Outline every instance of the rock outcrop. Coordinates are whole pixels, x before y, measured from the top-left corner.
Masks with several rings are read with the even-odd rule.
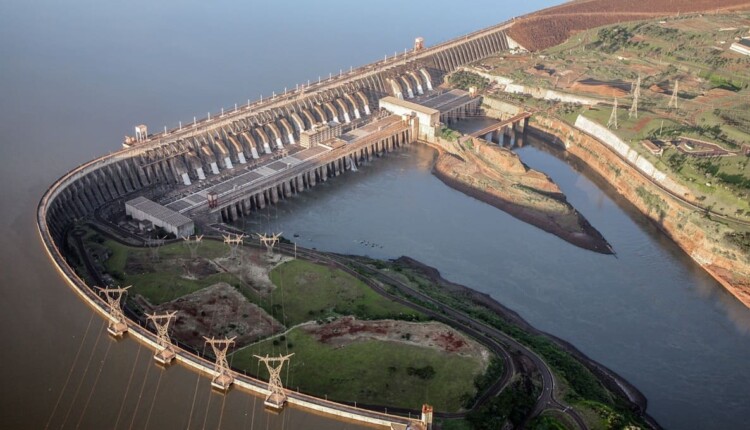
[[[602,253],[612,253],[611,249],[600,233],[593,228],[584,217],[570,205],[557,185],[545,174],[529,168],[522,163],[518,155],[506,149],[475,138],[464,142],[465,150],[455,154],[441,152],[435,164],[433,171],[436,176],[449,186],[494,206],[519,219],[553,234],[579,247]]]

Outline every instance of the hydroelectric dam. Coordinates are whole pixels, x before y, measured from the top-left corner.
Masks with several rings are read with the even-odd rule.
[[[58,270],[75,292],[104,317],[114,323],[123,323],[133,336],[156,350],[162,347],[157,334],[132,321],[123,321],[113,312],[109,295],[88,285],[75,271],[64,255],[68,234],[78,222],[123,211],[126,203],[146,197],[173,215],[209,223],[232,220],[307,189],[349,170],[355,170],[360,163],[418,139],[421,133],[418,115],[393,114],[379,108],[380,100],[387,97],[403,100],[439,98],[437,88],[447,74],[462,66],[519,47],[504,31],[511,24],[503,23],[430,47],[425,47],[421,39],[416,39],[414,49],[295,89],[198,119],[152,134],[143,126],[136,127],[136,136],[126,139],[122,149],[83,164],[67,173],[47,189],[37,209],[37,227],[46,249]],[[289,391],[288,401],[303,408],[385,427],[409,423],[406,417],[369,411]],[[215,379],[222,376],[212,362],[189,351],[175,347],[176,360]],[[237,374],[234,383],[248,390],[264,395],[269,395],[266,382]]]

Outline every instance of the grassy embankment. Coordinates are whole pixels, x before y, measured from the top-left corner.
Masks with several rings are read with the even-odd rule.
[[[182,243],[174,243],[161,246],[157,252],[151,249],[130,247],[104,237],[90,229],[86,229],[85,244],[97,255],[110,255],[101,263],[103,268],[117,284],[124,286],[131,285],[130,295],[139,294],[155,305],[173,300],[219,282],[225,282],[235,287],[251,301],[257,300],[257,296],[247,288],[243,288],[241,281],[233,274],[219,271],[203,276],[189,275],[185,265],[190,261],[190,250]],[[226,256],[228,252],[225,244],[215,241],[205,240],[198,249],[198,258],[210,260]]]
[[[423,402],[429,402],[442,411],[457,411],[466,399],[475,394],[472,382],[483,370],[482,359],[437,351],[431,348],[374,340],[357,341],[344,346],[324,344],[301,329],[294,329],[284,335],[258,343],[232,354],[232,364],[237,370],[268,377],[252,354],[263,355],[296,352],[287,377],[287,385],[315,395],[364,404],[419,408]],[[277,287],[267,296],[263,297],[243,286],[243,282],[231,273],[220,272],[187,280],[184,265],[190,258],[190,252],[181,242],[160,247],[157,260],[151,250],[124,246],[88,229],[84,241],[95,256],[109,255],[102,263],[103,270],[123,285],[133,285],[130,295],[141,294],[153,304],[160,304],[186,295],[218,282],[227,282],[288,327],[309,321],[323,324],[338,317],[351,315],[363,320],[394,319],[413,321],[426,321],[425,316],[379,295],[358,279],[339,270],[302,260],[289,261],[273,269],[269,277]],[[210,260],[227,256],[226,245],[219,242],[207,240],[199,247],[198,258]]]
[[[455,411],[461,408],[466,397],[474,396],[473,380],[483,371],[481,359],[440,352],[431,348],[377,340],[359,340],[342,344],[321,342],[302,328],[295,328],[284,335],[248,346],[231,354],[232,366],[267,379],[266,370],[259,366],[253,355],[296,353],[284,380],[286,385],[314,395],[363,404],[419,408],[423,402],[431,403],[439,411]],[[411,321],[425,320],[425,316],[404,306],[388,300],[377,294],[358,279],[337,269],[300,260],[294,260],[276,267],[270,274],[275,285],[273,315],[289,326],[310,321],[319,326],[340,316],[351,315],[367,320],[396,319]]]
[[[669,140],[684,136],[715,143],[729,151],[740,151],[742,144],[750,144],[750,106],[747,101],[750,82],[750,58],[728,51],[736,36],[743,36],[750,17],[748,13],[696,16],[665,21],[644,21],[597,28],[578,34],[559,46],[545,50],[539,58],[522,61],[525,66],[551,71],[549,75],[516,72],[526,84],[577,92],[569,87],[578,78],[585,77],[605,84],[626,85],[642,77],[638,119],[627,114],[633,96],[627,93],[621,97],[618,118],[619,128],[613,131],[643,157],[693,191],[703,206],[727,215],[750,220],[750,170],[745,155],[701,158],[683,154],[673,147],[667,147],[661,158],[650,153],[639,142],[644,139]],[[557,114],[571,124],[580,113],[606,126],[611,113],[611,107],[601,107],[588,110],[570,105],[557,105]],[[676,81],[680,81],[676,109],[669,106]],[[495,73],[502,75],[508,66],[497,61]],[[603,101],[611,102],[611,98],[600,96]]]
[[[588,424],[594,429],[620,428],[628,424],[642,424],[641,420],[632,414],[626,402],[606,389],[590,371],[574,357],[546,337],[528,331],[491,309],[470,299],[464,292],[454,290],[435,283],[422,273],[397,262],[382,263],[371,260],[372,267],[386,272],[401,279],[404,283],[421,292],[476,319],[494,327],[511,336],[540,355],[551,368],[561,383],[558,389],[557,396],[575,407],[585,418]],[[518,394],[513,401],[504,401],[499,397],[484,408],[474,412],[468,418],[474,429],[483,429],[498,423],[497,417],[504,417],[512,422],[514,412],[523,407],[524,392],[517,386]],[[551,415],[548,419],[534,421],[538,428],[550,428],[552,421],[557,420],[559,425],[564,425]]]

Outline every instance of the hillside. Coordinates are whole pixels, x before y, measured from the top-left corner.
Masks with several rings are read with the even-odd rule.
[[[542,50],[562,43],[577,32],[606,25],[636,20],[681,14],[739,10],[750,10],[750,1],[746,0],[657,0],[646,2],[638,0],[581,0],[546,9],[520,18],[508,31],[509,35],[521,45],[532,51]]]

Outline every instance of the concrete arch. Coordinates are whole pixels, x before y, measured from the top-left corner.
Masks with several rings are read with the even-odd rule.
[[[360,90],[355,93],[358,96],[362,102],[364,110],[364,114],[366,115],[370,115],[371,113],[368,100],[364,93]]]
[[[410,98],[414,98],[414,91],[410,82],[408,78],[404,75],[401,75],[397,78],[400,79],[402,83],[403,82],[404,86],[406,89],[406,95]]]
[[[351,121],[350,113],[349,112],[350,110],[345,101],[341,98],[336,98],[335,101],[338,106],[339,106],[341,111],[343,115],[344,121],[346,123],[350,123]]]
[[[326,101],[323,105],[330,112],[331,116],[331,120],[337,122],[341,122],[339,118],[338,113],[335,107],[330,101]]]
[[[294,128],[290,124],[286,117],[281,117],[276,121],[280,124],[282,129],[286,132],[287,142],[291,144],[296,143],[294,135]]]
[[[387,80],[391,87],[391,95],[400,99],[404,99],[404,95],[403,90],[397,80],[398,79],[388,78]]]
[[[305,125],[304,121],[297,112],[291,112],[290,116],[298,131],[299,132],[305,131],[307,129]]]
[[[433,88],[432,82],[432,78],[429,73],[425,68],[420,68],[419,70],[420,74],[424,77],[424,80],[427,90],[432,90]]]
[[[262,127],[258,126],[253,129],[261,144],[264,152],[268,154],[272,152],[270,145],[270,141],[268,136]]]
[[[303,119],[304,117],[307,121],[307,129],[309,129],[313,127],[316,123],[315,119],[312,113],[307,109],[302,109],[301,112],[303,115]]]
[[[271,130],[271,134],[274,136],[274,140],[277,148],[279,149],[283,149],[283,146],[282,135],[277,125],[276,125],[273,121],[266,124],[266,128],[270,130]]]
[[[361,114],[359,108],[359,106],[355,97],[350,93],[346,93],[344,96],[349,102],[352,106],[355,119],[359,119],[361,118]]]
[[[327,123],[329,120],[326,115],[324,110],[323,109],[319,104],[315,104],[314,106],[313,104],[313,111],[317,114],[319,123]]]
[[[235,154],[235,160],[241,164],[246,164],[246,155],[243,147],[234,135],[228,135],[227,140],[231,146],[234,150]]]
[[[262,147],[257,144],[255,139],[253,138],[251,130],[248,129],[247,131],[243,131],[240,135],[247,146],[250,150],[250,154],[253,159],[258,159],[260,151],[262,151]]]
[[[414,71],[409,71],[408,74],[412,79],[413,82],[416,86],[416,93],[420,95],[424,94],[424,87],[420,78],[418,74]]]

